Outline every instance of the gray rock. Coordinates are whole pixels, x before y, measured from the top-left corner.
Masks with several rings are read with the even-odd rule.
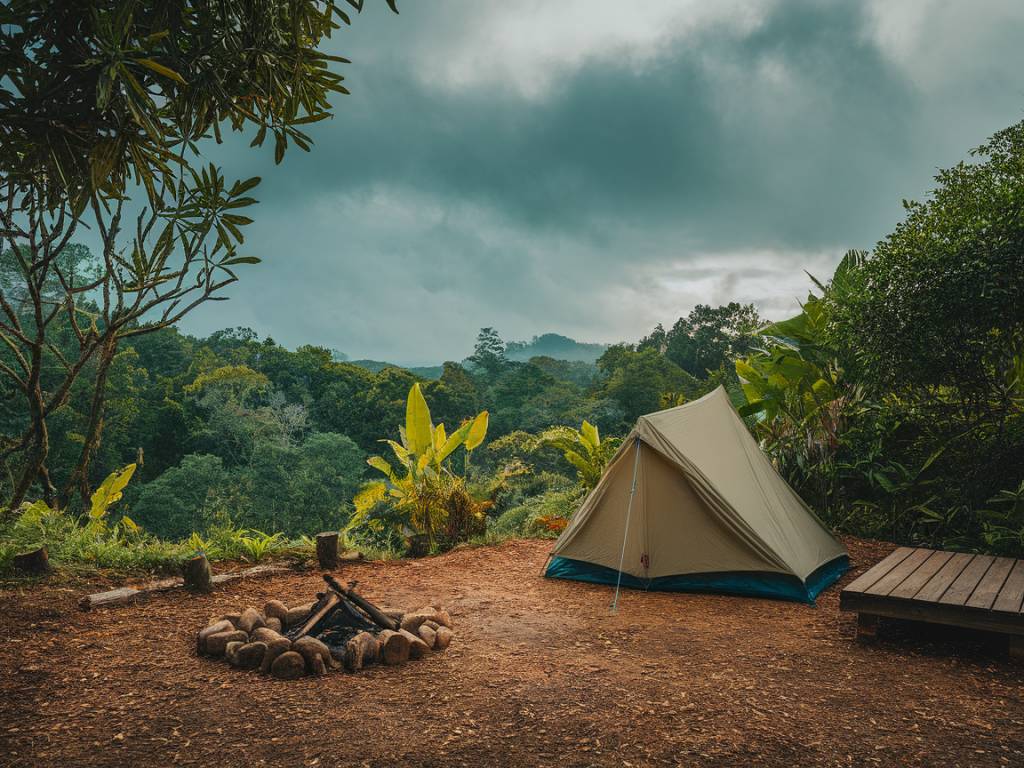
[[[315,638],[307,635],[295,641],[292,645],[293,650],[299,652],[305,660],[309,671],[316,673],[317,659],[322,666],[334,668],[336,664],[327,645]]]
[[[259,641],[267,643],[283,638],[283,635],[268,627],[259,627],[250,634],[250,640],[255,641]]]
[[[227,644],[230,642],[240,641],[244,643],[248,641],[248,634],[237,629],[232,631],[225,631],[212,634],[205,639],[205,650],[208,655],[213,656],[223,656],[225,652]]]
[[[220,632],[233,631],[235,629],[231,622],[225,619],[221,619],[216,621],[198,632],[197,637],[197,652],[201,654],[206,653],[206,639],[212,635]]]
[[[306,672],[306,664],[302,655],[295,651],[286,651],[278,656],[273,662],[271,666],[271,674],[275,677],[279,679],[291,680],[301,678]]]
[[[266,602],[263,612],[268,619],[272,618],[276,618],[283,624],[288,612],[287,606],[280,600],[273,599]]]
[[[240,617],[237,625],[238,629],[247,633],[251,633],[255,629],[265,625],[265,621],[263,615],[254,608],[245,608]]]
[[[238,640],[236,641],[230,641],[226,644],[224,656],[228,662],[234,664],[235,662],[235,655],[238,650],[246,644],[244,641]]]
[[[273,663],[277,657],[291,649],[291,641],[282,637],[283,638],[266,643],[267,647],[260,665],[260,671],[265,674],[270,672]]]
[[[268,647],[266,643],[257,641],[245,644],[235,649],[234,653],[229,659],[233,665],[242,669],[255,669],[260,666]]]

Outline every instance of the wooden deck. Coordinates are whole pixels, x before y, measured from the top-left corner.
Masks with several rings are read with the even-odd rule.
[[[859,613],[858,636],[862,640],[872,636],[878,617],[916,620],[1004,633],[1010,636],[1011,653],[1015,656],[1024,655],[1024,561],[1011,558],[902,547],[892,553],[843,589],[840,598],[840,609]]]

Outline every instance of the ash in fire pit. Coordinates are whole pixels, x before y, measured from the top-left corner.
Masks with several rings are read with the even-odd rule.
[[[319,594],[316,602],[291,608],[277,600],[268,600],[262,612],[250,607],[239,614],[228,614],[215,619],[197,634],[197,647],[199,654],[225,658],[234,666],[245,669],[256,669],[282,679],[293,679],[309,674],[323,674],[329,669],[345,668],[352,673],[371,663],[396,664],[447,648],[453,636],[450,616],[442,609],[427,607],[410,613],[379,609],[356,592],[352,583],[346,588],[329,575],[324,575],[328,590]]]

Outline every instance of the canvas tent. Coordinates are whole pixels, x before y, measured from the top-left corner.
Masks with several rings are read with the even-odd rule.
[[[640,417],[598,483],[555,544],[546,571],[547,576],[646,589],[676,591],[710,591],[773,597],[811,602],[849,567],[846,550],[771,465],[735,411],[724,388],[685,405]]]

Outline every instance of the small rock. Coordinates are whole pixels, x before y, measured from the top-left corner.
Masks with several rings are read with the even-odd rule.
[[[255,641],[259,641],[267,643],[283,638],[281,634],[268,627],[260,627],[250,634],[250,640]]]
[[[224,656],[230,663],[235,664],[235,655],[238,650],[246,644],[246,642],[239,640],[235,641],[231,641],[226,644]]]
[[[334,668],[336,663],[331,655],[330,650],[326,644],[316,638],[307,635],[297,640],[293,643],[292,648],[303,656],[310,671],[316,674],[317,659],[319,659],[321,666]]]
[[[409,655],[411,659],[416,659],[421,658],[424,654],[430,650],[431,646],[428,646],[424,640],[417,634],[402,629],[401,632],[409,641]]]
[[[437,650],[443,650],[447,648],[453,638],[454,633],[448,626],[441,626],[436,632],[436,638],[434,648]]]
[[[233,665],[242,669],[254,669],[260,666],[268,647],[266,643],[257,641],[245,644],[236,649],[230,660]]]
[[[368,665],[375,663],[378,659],[379,650],[377,639],[370,633],[365,631],[358,634],[347,642],[342,655],[342,661],[348,671],[356,672]],[[332,657],[334,653],[332,648]]]
[[[241,615],[237,626],[239,630],[250,633],[255,629],[265,625],[265,620],[262,614],[254,608],[245,608]]]
[[[205,650],[208,655],[213,656],[222,656],[225,652],[227,643],[237,641],[248,642],[248,634],[237,629],[232,631],[225,631],[212,634],[205,639]]]
[[[270,672],[273,663],[276,658],[291,649],[291,641],[286,638],[282,637],[280,639],[271,641],[266,643],[267,647],[260,666],[260,671],[265,674]]]
[[[229,613],[227,614],[223,614],[220,619],[229,621],[234,628],[238,629],[238,624],[240,617],[241,613]]]
[[[423,623],[418,630],[419,637],[426,643],[429,648],[433,649],[436,641],[436,632],[434,628],[429,627],[427,623]]]
[[[318,676],[326,674],[327,668],[323,658],[319,656],[314,658],[309,671],[314,675]]]
[[[417,611],[412,613],[405,614],[401,622],[401,629],[413,633],[417,632],[421,625],[431,618],[432,614]]]
[[[284,628],[289,628],[303,621],[313,609],[314,603],[309,603],[304,605],[294,607],[288,610],[284,623]]]
[[[275,618],[283,624],[288,613],[288,607],[280,600],[273,599],[266,602],[263,612],[267,619]]]
[[[424,622],[424,625],[435,631],[437,630],[440,625],[435,621],[431,619]]]
[[[271,666],[271,674],[278,679],[291,680],[300,678],[305,674],[306,670],[305,660],[302,655],[295,651],[286,651],[278,656],[273,662]]]
[[[283,629],[283,624],[282,620],[276,617],[268,617],[266,620],[265,626],[275,631],[276,632],[281,633]]]
[[[201,654],[206,652],[205,644],[207,638],[214,634],[229,631],[234,631],[234,627],[231,622],[225,619],[221,619],[201,630],[197,635],[197,652]]]

